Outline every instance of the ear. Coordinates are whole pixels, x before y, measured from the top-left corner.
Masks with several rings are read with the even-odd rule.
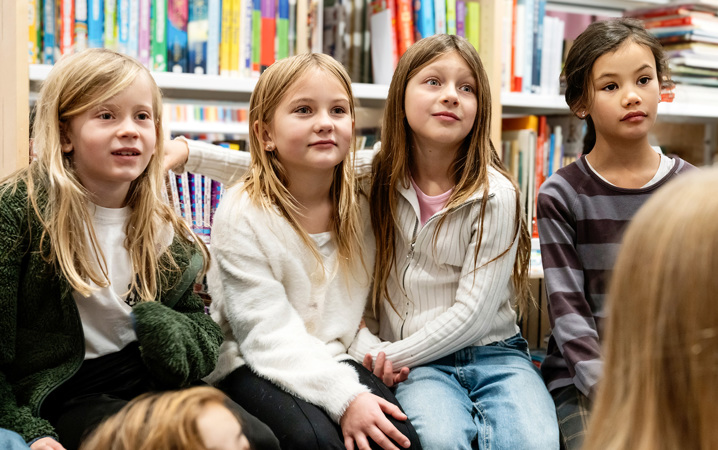
[[[73,148],[72,143],[64,126],[60,126],[60,137],[61,149],[63,153],[68,154],[72,152]]]
[[[271,136],[271,132],[270,128],[266,123],[264,123],[260,132],[260,122],[256,120],[253,124],[253,129],[255,134],[258,138],[265,151],[271,152],[275,150],[276,147]]]

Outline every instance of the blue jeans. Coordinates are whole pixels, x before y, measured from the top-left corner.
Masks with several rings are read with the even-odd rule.
[[[25,442],[23,438],[18,434],[10,430],[0,428],[0,449],[7,450],[28,450],[29,446]]]
[[[424,449],[431,450],[488,449],[503,450],[521,450],[526,449],[549,450],[559,448],[559,435],[554,404],[537,369],[531,362],[526,341],[518,334],[508,339],[484,346],[468,347],[426,365],[413,368],[407,381],[398,385],[395,394],[415,428]]]

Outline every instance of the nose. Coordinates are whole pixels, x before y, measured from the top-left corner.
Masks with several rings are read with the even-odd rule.
[[[316,119],[314,125],[314,131],[317,133],[321,133],[333,131],[334,125],[329,111],[322,111],[317,114]]]
[[[444,88],[442,92],[441,102],[446,105],[458,105],[459,99],[456,90],[458,88],[451,83],[447,83]]]
[[[117,132],[118,136],[123,138],[127,137],[131,138],[135,138],[139,136],[139,132],[136,124],[132,116],[126,116],[119,124]]]
[[[631,90],[627,92],[623,100],[623,103],[624,107],[636,106],[641,104],[641,98],[637,93],[635,90],[631,89]]]

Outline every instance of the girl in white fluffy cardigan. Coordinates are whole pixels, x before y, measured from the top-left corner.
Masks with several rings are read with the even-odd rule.
[[[243,182],[227,191],[215,215],[211,247],[213,263],[208,280],[212,298],[211,315],[222,327],[225,337],[217,367],[208,381],[217,383],[230,397],[272,428],[283,448],[320,449],[343,448],[419,448],[418,438],[392,394],[380,380],[346,354],[357,331],[368,295],[374,258],[373,237],[369,223],[364,221],[350,157],[354,136],[354,110],[349,78],[340,64],[323,54],[306,54],[276,62],[260,76],[250,102],[250,137],[251,167]]]

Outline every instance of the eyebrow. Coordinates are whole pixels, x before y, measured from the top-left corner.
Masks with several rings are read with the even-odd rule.
[[[608,78],[617,76],[617,74],[615,73],[604,73],[595,79],[596,81],[600,80],[604,78]],[[646,69],[650,69],[654,68],[649,64],[645,64],[637,69],[636,69],[634,73],[638,73]]]

